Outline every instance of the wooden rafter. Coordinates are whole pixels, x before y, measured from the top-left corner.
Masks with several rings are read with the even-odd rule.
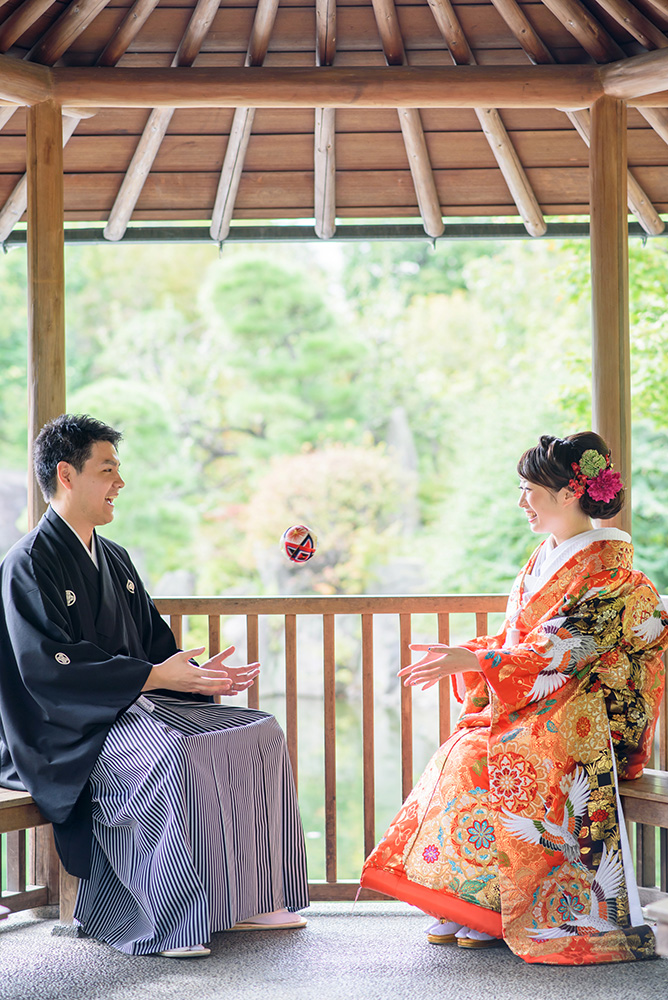
[[[474,109],[482,129],[526,228],[531,236],[543,236],[547,229],[538,201],[518,155],[496,107]],[[428,0],[438,26],[447,44],[454,62],[459,65],[476,65],[475,59],[450,0]]]
[[[651,201],[631,171],[627,167],[627,198],[628,208],[634,214],[649,235],[658,235],[664,231],[665,224],[656,211]],[[591,145],[591,117],[589,109],[568,112],[568,117],[589,149]]]
[[[12,231],[17,222],[22,218],[26,210],[28,197],[27,173],[24,173],[0,211],[0,243],[4,242]],[[80,119],[76,117],[63,116],[62,143],[64,147],[78,125]]]
[[[523,12],[516,0],[491,0],[523,48],[530,60],[535,64],[551,64],[555,62],[551,52],[537,34]],[[628,206],[648,234],[657,235],[664,231],[665,224],[658,214],[651,201],[632,173],[628,170],[627,184]],[[588,110],[565,112],[589,149],[590,146],[590,116]]]
[[[628,0],[597,0],[598,4],[639,42],[647,49],[662,48],[668,46],[668,39],[663,32]]]
[[[430,236],[436,238],[444,233],[444,226],[439,196],[436,186],[419,110],[417,107],[397,109],[402,134],[419,208],[425,231]],[[389,66],[404,66],[406,62],[403,40],[400,29],[394,0],[372,0],[377,25],[386,61]]]
[[[316,0],[316,43],[317,65],[333,65],[336,49],[336,0]]]
[[[175,111],[175,107],[159,107],[152,110],[113,205],[104,233],[105,238],[112,241],[120,240],[124,236],[126,229]],[[220,4],[220,0],[198,0],[178,49],[172,61],[172,67],[192,66]]]
[[[0,28],[0,52],[5,52],[54,4],[55,0],[25,0],[4,22]]]
[[[668,0],[645,0],[661,17],[668,18]]]
[[[593,16],[580,0],[543,0],[544,4],[573,36],[581,46],[596,62],[603,63],[624,58],[624,52],[604,28]]]
[[[127,14],[110,42],[98,60],[99,65],[103,58],[117,60],[122,56],[141,28],[150,13],[160,0],[136,0],[136,2]],[[27,175],[25,174],[18,182],[0,212],[0,243],[4,241],[25,212],[27,205]],[[63,121],[63,148],[67,143],[82,119],[91,116],[91,111],[71,108]],[[107,61],[105,65],[113,64]]]
[[[323,239],[331,238],[336,230],[336,109],[315,108],[314,120],[314,214],[316,235]],[[321,66],[333,65],[336,49],[336,0],[316,0],[316,65]]]
[[[618,70],[622,78],[633,76],[639,59],[646,59],[646,56],[636,57],[627,60],[623,51],[620,47],[594,18],[579,0],[542,0],[545,4],[562,22],[564,26],[576,39],[590,56],[599,63],[607,63],[617,60]],[[668,115],[664,110],[639,108],[640,113],[661,138],[668,144]],[[613,96],[625,96],[614,91],[614,76],[609,83],[610,88],[607,92]],[[655,91],[665,85],[655,78],[653,82]],[[660,58],[651,64],[653,69],[663,64]],[[627,62],[634,65],[624,71],[623,66]],[[650,53],[649,57],[660,55],[660,53]],[[645,89],[644,93],[651,92]]]
[[[37,62],[52,66],[107,4],[110,0],[72,0],[69,6],[49,29],[44,36],[24,58],[24,62]],[[27,0],[3,25],[0,31],[0,38],[4,36],[10,45],[43,13],[44,5],[35,0]],[[0,130],[4,127],[14,114],[15,108],[0,109]],[[25,16],[11,23],[14,17],[25,11]],[[5,44],[0,40],[0,50],[4,50]]]
[[[109,0],[73,0],[67,8],[29,52],[26,58],[32,61],[50,65],[55,63],[109,2]]]
[[[136,0],[126,15],[97,60],[97,64],[101,66],[114,66],[126,51],[152,12],[158,4],[160,0]]]
[[[212,215],[210,234],[213,239],[221,241],[227,237],[229,231],[253,124],[255,112],[253,107],[240,105],[236,107],[218,185]],[[245,67],[260,67],[266,54],[278,7],[278,0],[258,0],[254,21],[245,61]]]
[[[555,62],[552,54],[540,37],[516,0],[490,0],[493,4],[531,61],[535,65],[547,65]]]

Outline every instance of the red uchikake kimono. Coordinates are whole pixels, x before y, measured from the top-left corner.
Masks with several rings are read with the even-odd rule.
[[[453,686],[464,708],[456,730],[437,752],[362,870],[361,884],[414,904],[426,912],[503,938],[514,952],[527,961],[570,965],[635,960],[654,954],[653,934],[643,922],[617,787],[618,779],[638,778],[649,756],[664,682],[662,651],[668,643],[668,618],[656,590],[643,574],[632,570],[633,549],[628,534],[605,527],[581,534],[550,551],[547,540],[536,550],[512,587],[505,624],[498,635],[478,638],[465,645],[477,655],[481,671],[455,675]]]

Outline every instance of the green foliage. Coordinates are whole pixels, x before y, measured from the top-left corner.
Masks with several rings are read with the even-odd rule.
[[[67,250],[67,365],[70,409],[86,409],[126,430],[120,452],[127,481],[111,533],[131,549],[153,582],[170,569],[187,568],[196,574],[198,592],[308,590],[325,593],[372,590],[383,582],[384,562],[411,550],[419,555],[422,590],[503,591],[536,542],[515,504],[516,458],[544,432],[563,434],[590,426],[589,248],[587,242],[542,242],[336,245],[291,248],[288,256],[270,248],[227,247],[221,259],[211,247],[78,246]],[[668,503],[661,461],[668,431],[668,326],[665,318],[666,254],[661,241],[633,242],[630,247],[635,478],[633,527],[638,561],[664,590],[668,585]],[[7,469],[24,465],[26,430],[26,305],[25,252],[15,251],[1,260],[0,460]],[[304,520],[319,531],[319,556],[296,574],[277,558],[277,540],[288,525]]]

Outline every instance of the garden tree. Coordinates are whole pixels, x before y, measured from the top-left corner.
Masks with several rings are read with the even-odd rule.
[[[414,295],[449,294],[457,290],[466,290],[466,265],[471,260],[481,258],[493,258],[503,245],[497,241],[441,241],[435,245],[426,239],[414,242],[363,242],[346,245],[342,279],[349,298],[356,302],[362,313],[367,305],[387,296],[398,297],[406,306]]]
[[[248,249],[230,244],[220,260],[212,247],[70,247],[67,251],[67,359],[70,408],[87,408],[126,427],[125,464],[135,448],[138,459],[130,480],[141,502],[121,506],[113,531],[133,548],[159,533],[166,547],[146,554],[153,578],[189,558],[201,570],[200,590],[256,589],[258,573],[239,544],[240,520],[272,455],[301,457],[303,447],[318,453],[336,441],[365,448],[392,436],[392,414],[400,413],[416,450],[421,523],[414,547],[423,554],[431,590],[502,590],[535,541],[514,506],[515,463],[520,451],[545,431],[563,434],[590,424],[589,244],[542,242],[501,244],[386,244],[291,248],[289,267],[273,247]],[[662,481],[652,459],[668,426],[664,300],[666,255],[659,242],[631,243],[633,374],[636,459],[649,473],[650,492],[636,484],[636,545],[641,559],[667,547],[663,500],[653,487]],[[8,467],[25,465],[25,251],[18,250],[0,260],[3,365],[0,369],[0,460]],[[346,572],[350,586],[372,587],[370,561],[362,561],[363,572]],[[149,509],[159,510],[160,531],[145,531]],[[655,554],[656,573],[664,573]]]
[[[441,407],[445,409],[444,442],[449,454],[446,477],[438,477],[447,490],[441,500],[432,506],[424,550],[432,554],[430,574],[435,589],[450,591],[504,591],[538,540],[527,531],[525,520],[516,507],[516,463],[522,451],[535,443],[540,433],[565,434],[579,428],[560,404],[560,388],[570,377],[570,358],[579,356],[588,338],[585,312],[581,303],[560,295],[553,279],[555,247],[544,241],[537,243],[506,243],[491,262],[483,258],[469,262],[464,271],[468,292],[450,296],[430,323],[423,309],[420,322],[424,346],[418,356],[432,359],[435,379],[446,371],[441,387]],[[453,349],[448,329],[454,330],[459,349]]]
[[[215,412],[225,405],[217,429],[233,441],[245,434],[244,448],[252,456],[265,459],[273,454],[297,451],[303,443],[316,444],[331,441],[360,441],[363,430],[365,401],[361,389],[366,359],[365,345],[335,320],[326,302],[323,277],[312,268],[289,268],[263,254],[238,256],[229,264],[212,268],[201,300],[208,324],[207,337],[216,342],[219,360],[229,373],[232,387]]]

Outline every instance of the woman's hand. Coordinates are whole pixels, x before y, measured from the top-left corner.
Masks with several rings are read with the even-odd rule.
[[[189,661],[203,652],[205,647],[181,651],[159,664],[154,665],[142,690],[146,691],[161,689],[208,695],[234,695],[250,687],[260,670],[259,663],[236,667],[225,666],[223,660],[234,652],[235,646],[230,646],[198,667]]]
[[[404,686],[411,686],[422,685],[422,690],[429,688],[445,677],[455,673],[480,670],[477,658],[473,652],[461,646],[448,646],[436,643],[431,645],[411,644],[409,648],[414,651],[419,652],[425,651],[426,655],[416,662],[405,667],[398,672],[398,676],[405,677]]]

